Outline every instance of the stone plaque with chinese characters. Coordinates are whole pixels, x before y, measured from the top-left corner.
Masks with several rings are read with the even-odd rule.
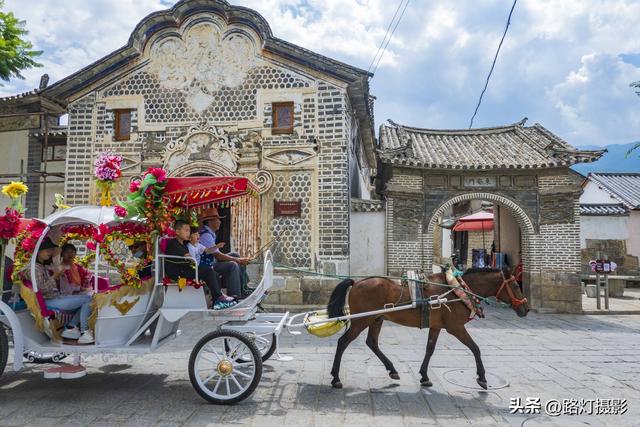
[[[0,118],[0,131],[13,131],[18,130],[40,128],[40,116],[36,114],[31,115],[13,116],[8,117],[4,117]]]
[[[496,188],[496,177],[492,176],[466,176],[463,181],[465,187],[478,188]]]
[[[287,216],[296,217],[300,217],[301,213],[301,200],[291,201],[280,201],[274,200],[274,217],[280,217]]]

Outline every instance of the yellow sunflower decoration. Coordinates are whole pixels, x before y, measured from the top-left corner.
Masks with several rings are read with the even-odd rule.
[[[7,196],[13,199],[20,197],[28,192],[28,187],[22,182],[12,182],[6,185],[2,189],[2,193]]]
[[[2,193],[11,199],[11,207],[21,213],[24,213],[20,198],[28,192],[28,187],[24,183],[19,181],[14,183],[13,181],[9,184],[5,185],[2,189]]]

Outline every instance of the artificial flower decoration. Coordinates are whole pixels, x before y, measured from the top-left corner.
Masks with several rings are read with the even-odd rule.
[[[94,163],[96,182],[102,193],[101,202],[101,206],[111,206],[111,189],[114,184],[121,176],[122,157],[109,152],[105,152],[100,154]]]
[[[185,286],[186,288],[187,283],[187,279],[183,277],[179,277],[178,282],[177,280],[178,287],[181,291]]]
[[[21,202],[21,197],[28,192],[28,187],[24,183],[19,181],[14,183],[13,181],[9,184],[5,185],[2,189],[2,193],[11,199],[11,207],[15,210],[22,214],[24,213],[24,209]]]
[[[5,215],[0,217],[0,239],[4,244],[9,240],[14,238],[18,235],[18,231],[21,217],[23,216],[16,210],[8,207],[5,210]]]
[[[116,205],[114,208],[114,212],[116,216],[123,218],[127,216],[127,210],[123,207],[119,205]]]
[[[3,194],[13,199],[20,197],[28,192],[28,187],[24,183],[20,182],[12,182],[4,186],[2,190]]]

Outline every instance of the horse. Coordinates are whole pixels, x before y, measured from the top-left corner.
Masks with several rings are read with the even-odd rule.
[[[329,318],[344,316],[343,310],[347,301],[351,315],[382,309],[390,304],[400,305],[404,303],[410,303],[410,292],[394,280],[382,277],[370,277],[357,281],[346,279],[339,283],[332,293],[327,308]],[[398,380],[400,377],[393,364],[383,353],[379,346],[379,337],[384,319],[400,325],[421,328],[421,308],[396,311],[353,319],[348,328],[338,341],[331,373],[332,377],[331,385],[335,388],[342,388],[342,383],[339,377],[341,359],[349,344],[368,328],[366,344],[384,365],[391,379]],[[435,349],[440,330],[444,329],[471,350],[475,359],[477,371],[477,382],[483,389],[487,389],[487,381],[479,347],[472,339],[465,327],[469,319],[470,311],[462,301],[455,301],[437,309],[430,309],[428,338],[425,356],[419,372],[421,375],[420,384],[425,387],[433,386],[427,374],[429,361]],[[468,270],[462,277],[473,293],[485,298],[493,297],[511,306],[519,317],[525,317],[530,309],[514,277],[508,272],[489,268]],[[439,273],[428,276],[421,285],[424,298],[435,295],[440,295],[449,290],[444,274]]]

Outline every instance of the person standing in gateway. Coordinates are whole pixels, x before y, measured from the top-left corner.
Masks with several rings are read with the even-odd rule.
[[[240,266],[245,267],[250,261],[250,259],[241,257],[237,254],[224,254],[218,249],[224,245],[216,247],[216,232],[219,230],[221,223],[221,217],[216,208],[211,208],[204,211],[201,216],[200,221],[202,227],[200,231],[200,243],[206,248],[217,247],[211,254],[203,253],[201,257],[201,264],[207,265],[213,268],[216,272],[222,276],[227,289],[227,294],[236,298],[243,298],[243,276],[245,275]]]

